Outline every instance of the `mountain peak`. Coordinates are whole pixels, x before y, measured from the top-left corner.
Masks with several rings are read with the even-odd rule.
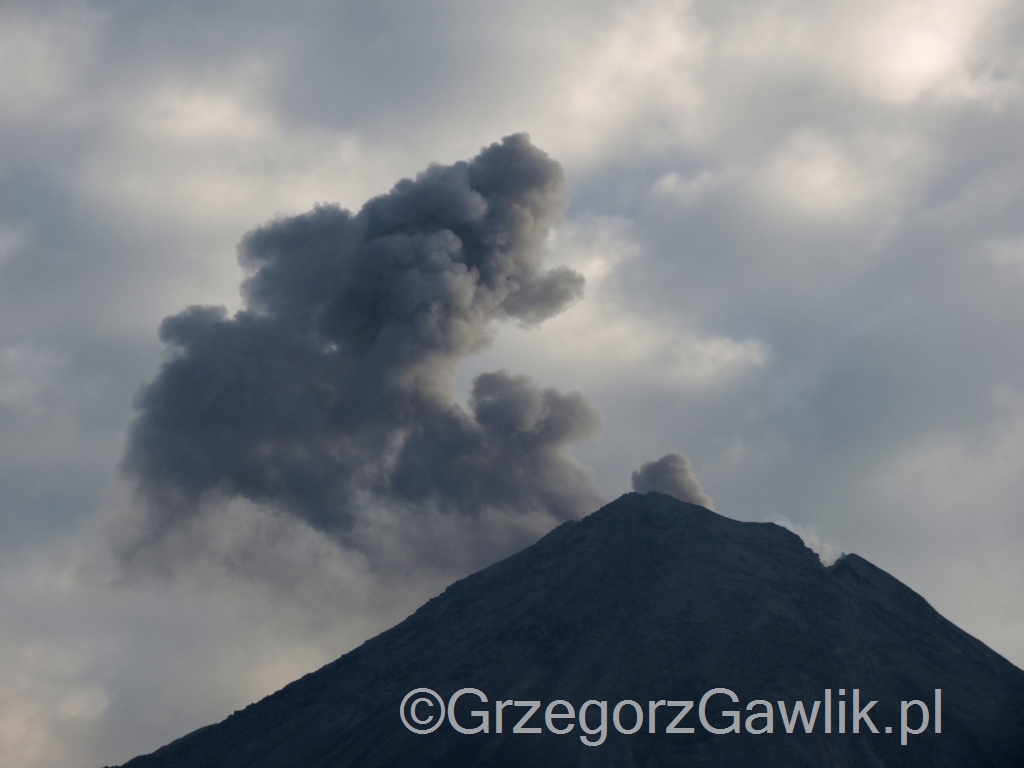
[[[827,569],[796,535],[775,524],[740,522],[660,493],[628,493],[580,521],[566,522],[530,547],[454,584],[397,626],[249,708],[128,764],[132,768],[175,766],[424,766],[835,765],[1019,766],[1024,755],[1024,673],[946,620],[915,592],[857,555],[846,555]],[[446,723],[430,734],[415,734],[403,725],[398,707],[409,692],[428,688],[444,701],[463,688],[477,689],[489,698],[483,705],[470,694],[458,715],[470,722],[471,700],[496,728],[496,701],[564,701],[578,709],[590,700],[644,710],[660,701],[699,702],[706,693],[725,688],[739,699],[716,709],[720,726],[724,711],[758,701],[772,709],[772,733],[715,733],[694,715],[686,723],[693,733],[666,733],[666,721],[627,735],[609,726],[599,747],[581,740],[582,721],[567,736],[545,729],[543,712],[529,721],[540,733],[460,733]],[[923,728],[906,743],[905,702],[918,701],[937,719],[936,689],[942,690],[942,733]],[[852,729],[853,692],[878,702],[869,712],[880,733],[838,733],[839,709]],[[785,723],[797,701],[820,712],[810,733],[786,733]],[[833,732],[825,734],[826,710]]]

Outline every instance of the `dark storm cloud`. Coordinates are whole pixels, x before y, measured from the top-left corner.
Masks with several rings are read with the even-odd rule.
[[[246,235],[240,247],[245,308],[229,318],[223,308],[193,306],[163,322],[159,335],[174,351],[155,380],[141,392],[124,466],[149,504],[149,536],[155,538],[196,513],[204,498],[238,496],[286,509],[321,530],[341,535],[351,526],[362,500],[409,503],[473,516],[487,510],[548,513],[561,520],[590,512],[601,499],[590,473],[569,455],[567,445],[597,432],[600,416],[581,394],[540,389],[531,379],[500,371],[475,378],[468,413],[458,404],[453,381],[459,360],[487,344],[490,321],[509,319],[532,325],[556,314],[582,293],[583,277],[566,268],[542,270],[542,246],[551,222],[561,212],[562,169],[520,134],[486,148],[473,161],[432,167],[368,202],[357,214],[326,204],[300,216],[277,220]]]
[[[692,470],[689,460],[683,455],[676,453],[669,453],[659,459],[645,462],[639,470],[633,472],[631,477],[633,490],[639,493],[654,491],[673,496],[683,501],[699,505],[709,509],[714,509],[712,499],[705,494]]]

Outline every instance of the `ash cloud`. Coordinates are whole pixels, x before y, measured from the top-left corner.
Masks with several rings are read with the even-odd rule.
[[[693,472],[688,458],[678,453],[669,453],[656,460],[645,462],[639,470],[633,472],[631,477],[633,490],[639,493],[654,491],[670,495],[682,501],[692,503],[714,510],[713,501],[703,490]]]
[[[239,497],[283,511],[343,540],[363,511],[383,504],[474,517],[487,513],[546,514],[561,521],[592,511],[602,501],[591,473],[568,453],[569,444],[597,433],[600,415],[582,394],[543,389],[530,379],[499,370],[474,379],[468,412],[458,402],[453,379],[460,360],[487,345],[492,322],[507,320],[534,325],[558,313],[583,292],[583,277],[567,268],[542,269],[542,244],[562,205],[563,176],[560,166],[519,134],[483,149],[476,158],[449,166],[434,165],[353,212],[324,204],[305,214],[276,220],[247,234],[239,247],[244,308],[230,318],[223,307],[194,306],[164,320],[159,336],[173,351],[154,381],[140,392],[124,466],[145,501],[147,517],[139,546],[158,540],[198,515],[208,499]]]

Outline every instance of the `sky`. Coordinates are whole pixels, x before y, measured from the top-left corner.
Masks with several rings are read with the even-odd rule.
[[[998,0],[468,2],[464,1],[147,3],[4,0],[0,5],[0,765],[80,767],[121,763],[249,704],[394,624],[452,581],[534,540],[549,529],[671,469],[727,517],[787,525],[828,561],[854,551],[908,584],[949,619],[1018,665],[1024,665],[1024,6]],[[318,231],[365,271],[290,272]],[[264,348],[281,379],[243,376],[222,340]],[[356,344],[379,307],[396,308],[391,347]],[[213,390],[232,414],[223,452],[207,440]],[[431,285],[441,336],[401,303]],[[486,169],[504,157],[525,171],[495,180]],[[370,295],[368,315],[344,313]],[[230,463],[240,445],[252,462]]]

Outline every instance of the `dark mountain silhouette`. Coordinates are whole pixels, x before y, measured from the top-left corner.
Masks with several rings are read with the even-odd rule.
[[[456,583],[397,626],[258,703],[127,764],[127,768],[411,766],[445,768],[468,766],[725,766],[732,767],[859,766],[1024,766],[1024,672],[940,616],[916,593],[855,554],[827,567],[793,534],[774,524],[738,522],[658,493],[630,493],[580,521],[563,524],[529,548]],[[421,687],[431,688],[446,700],[461,687],[476,687],[489,696],[487,705],[468,694],[457,703],[457,720],[466,728],[481,722],[471,710],[488,710],[490,734],[461,735],[447,722],[428,735],[413,734],[401,722],[398,706],[408,691]],[[579,719],[553,720],[555,727],[575,726],[566,736],[548,732],[543,709],[557,698],[569,701],[577,711],[586,700],[608,701],[608,737],[599,747],[584,746]],[[527,724],[542,733],[510,733],[527,708],[506,707],[502,734],[495,733],[495,700],[541,701],[542,707]],[[681,726],[695,728],[688,734],[664,733],[678,707],[657,708],[657,734],[648,733],[648,701],[694,701]],[[929,727],[901,744],[901,701],[920,700],[930,711]],[[714,734],[702,725],[697,712],[702,695],[718,686],[734,691],[739,704],[718,693],[707,704],[708,725],[722,729],[733,721],[721,712],[740,710],[742,733]],[[616,702],[636,700],[647,718],[637,734],[621,735],[610,722]],[[744,709],[753,699],[771,702],[774,732],[754,735],[742,725],[767,705]],[[807,715],[820,702],[811,734],[798,721],[788,734],[777,701],[782,700],[792,718],[794,702],[803,701]],[[861,708],[877,699],[867,714],[880,733],[871,733],[864,720],[852,734],[853,691],[858,688]],[[921,726],[921,706],[907,705],[908,729]],[[824,733],[825,689],[831,689],[831,733]],[[632,705],[624,705],[619,722],[628,731],[636,719]],[[941,733],[935,733],[935,689],[941,689]],[[421,703],[416,712],[423,721],[439,707]],[[588,723],[597,726],[600,707],[591,704]],[[845,733],[838,733],[840,700],[845,710]],[[768,725],[765,716],[750,722],[755,731]]]

